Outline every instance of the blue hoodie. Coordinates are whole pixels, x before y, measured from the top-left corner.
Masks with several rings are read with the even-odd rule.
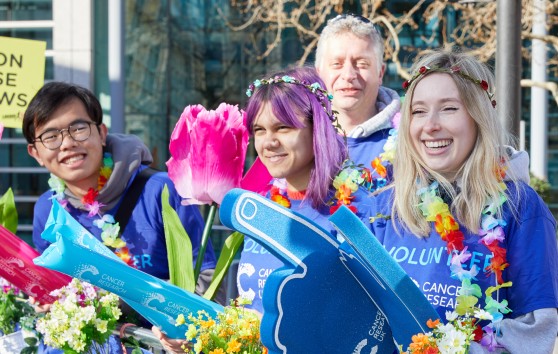
[[[134,255],[138,269],[146,273],[162,279],[170,279],[162,214],[161,194],[166,183],[169,191],[169,203],[176,211],[192,242],[193,264],[196,262],[204,226],[203,218],[196,206],[181,206],[181,199],[166,172],[158,172],[148,180],[136,205],[127,226],[122,235],[122,239],[127,243],[130,253]],[[52,207],[52,191],[47,191],[39,199],[34,208],[33,239],[36,248],[41,253],[51,244],[40,237]],[[101,236],[102,230],[92,224],[94,220],[99,220],[98,216],[89,218],[86,212],[73,208],[69,202],[67,205],[71,215],[83,226],[97,238],[102,241]],[[202,270],[216,267],[216,261],[211,241],[209,241],[202,266]],[[142,164],[132,175],[128,183],[128,188],[139,172],[148,167]],[[120,205],[120,201],[108,214],[114,215]]]

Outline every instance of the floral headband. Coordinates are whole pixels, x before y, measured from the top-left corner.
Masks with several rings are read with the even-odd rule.
[[[432,72],[437,72],[458,74],[465,78],[469,79],[478,84],[480,84],[483,90],[486,91],[488,97],[491,103],[494,108],[496,107],[496,102],[497,101],[493,100],[494,95],[488,91],[488,83],[485,81],[476,79],[465,73],[461,72],[460,68],[456,66],[450,69],[442,68],[435,66],[430,67],[426,66],[422,66],[419,71],[415,73],[411,79],[403,83],[403,88],[406,93],[409,86],[414,80],[418,79],[421,75],[424,76]]]
[[[327,100],[332,101],[333,95],[329,93],[325,90],[321,88],[319,83],[315,83],[311,84],[308,81],[304,80],[302,82],[292,77],[286,76],[281,77],[276,75],[274,78],[258,80],[254,81],[254,83],[250,85],[248,90],[246,91],[246,95],[250,98],[256,88],[266,84],[280,83],[284,82],[303,86],[308,89],[317,96],[318,100],[321,104],[329,118],[332,122],[336,122],[336,116],[338,112],[332,110],[331,113],[327,111],[326,102]]]

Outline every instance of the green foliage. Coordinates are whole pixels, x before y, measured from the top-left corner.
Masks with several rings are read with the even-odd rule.
[[[233,260],[236,253],[244,240],[244,235],[238,232],[235,232],[227,238],[224,245],[220,256],[210,285],[208,289],[204,295],[204,298],[211,300],[214,299],[221,284]]]
[[[530,180],[529,184],[537,193],[543,200],[547,205],[550,201],[551,196],[550,191],[551,186],[548,182],[537,177],[530,171],[529,173],[530,175]]]
[[[196,284],[194,278],[193,260],[192,251],[192,245],[188,235],[183,226],[177,213],[169,204],[169,193],[166,184],[161,196],[162,202],[162,211],[169,266],[170,280],[172,284],[190,292],[194,293]]]
[[[17,229],[18,220],[18,216],[17,211],[15,205],[14,196],[11,188],[10,187],[0,200],[0,224],[14,234],[16,233]]]
[[[121,343],[126,347],[130,347],[135,349],[132,352],[132,354],[142,354],[142,353],[140,349],[141,348],[148,350],[149,349],[148,345],[143,342],[144,341],[139,341],[135,338],[131,336],[130,337],[120,338]]]
[[[135,310],[131,309],[129,313],[125,316],[123,321],[121,322],[124,323],[129,323],[133,324],[137,326],[141,326],[140,321],[138,314]]]
[[[26,347],[21,350],[20,354],[37,354],[39,349],[38,346],[34,345],[32,346]],[[25,338],[28,339],[30,338]]]
[[[0,329],[6,336],[15,332],[15,327],[22,317],[28,316],[34,314],[34,309],[24,301],[18,301],[13,289],[11,289],[6,294],[0,289]]]

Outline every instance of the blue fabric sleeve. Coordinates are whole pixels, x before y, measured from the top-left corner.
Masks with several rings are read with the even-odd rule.
[[[508,237],[508,248],[507,261],[510,266],[503,271],[506,276],[503,281],[512,281],[513,285],[507,293],[507,298],[510,308],[514,311],[508,316],[515,318],[541,308],[558,308],[558,250],[556,238],[556,223],[545,213],[539,213],[538,209],[548,210],[546,205],[536,205],[543,201],[528,198],[531,210],[525,212],[532,215],[540,215],[521,220],[516,227]]]
[[[45,225],[48,219],[52,205],[52,201],[49,199],[53,192],[48,191],[41,196],[34,206],[33,227],[33,241],[34,245],[38,252],[42,254],[44,251],[50,244],[49,242],[41,238],[41,235],[45,228]]]

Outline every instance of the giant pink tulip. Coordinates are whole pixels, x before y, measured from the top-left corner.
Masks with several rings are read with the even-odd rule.
[[[245,123],[245,113],[240,111],[238,107],[223,103],[214,111],[208,111],[200,105],[186,107],[172,134],[170,144],[170,150],[172,157],[167,163],[169,177],[173,180],[179,194],[186,199],[182,204],[220,204],[226,193],[232,189],[240,187],[248,141],[248,133]]]

